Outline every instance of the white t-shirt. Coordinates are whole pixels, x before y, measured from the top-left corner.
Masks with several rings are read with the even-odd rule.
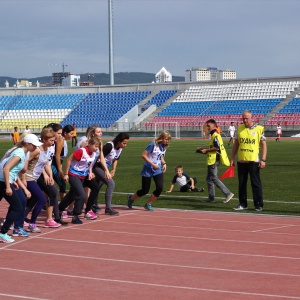
[[[282,133],[282,129],[281,126],[277,126],[276,132],[277,134],[281,134]]]
[[[235,126],[229,126],[228,130],[230,134],[231,137],[234,137],[235,131]]]

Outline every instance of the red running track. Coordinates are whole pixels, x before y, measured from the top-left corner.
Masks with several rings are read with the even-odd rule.
[[[38,222],[42,230],[41,234],[31,234],[28,238],[16,237],[16,242],[11,244],[0,243],[1,262],[0,267],[1,276],[0,299],[120,299],[124,300],[173,299],[233,300],[238,299],[249,300],[300,299],[300,218],[237,213],[221,213],[197,211],[165,210],[156,209],[153,213],[140,208],[129,209],[117,207],[121,216],[108,216],[101,214],[97,220],[91,221],[84,220],[84,225],[72,225],[56,229],[42,228],[42,219]],[[2,200],[0,207],[1,217],[7,208]]]

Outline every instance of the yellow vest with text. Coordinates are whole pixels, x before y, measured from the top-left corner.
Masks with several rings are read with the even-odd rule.
[[[209,148],[213,148],[214,147],[213,142],[216,137],[220,145],[220,163],[226,166],[229,166],[230,164],[223,142],[222,137],[216,131],[212,134],[209,146]],[[207,165],[212,165],[216,163],[216,159],[217,153],[215,152],[207,152]]]
[[[261,138],[264,132],[264,127],[259,125],[258,125],[251,129],[250,128],[246,128],[244,124],[238,126],[238,140],[239,144],[238,153],[238,160],[243,161],[258,161],[259,155],[259,151]]]

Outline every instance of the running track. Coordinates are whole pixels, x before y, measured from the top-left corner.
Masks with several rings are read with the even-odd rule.
[[[55,229],[42,228],[42,219],[38,221],[42,230],[41,234],[31,234],[29,238],[16,237],[16,242],[12,244],[0,243],[1,267],[0,299],[120,299],[125,300],[170,299],[233,300],[238,299],[249,300],[300,299],[300,217],[288,217],[244,214],[239,212],[223,213],[197,211],[165,210],[156,209],[153,213],[137,207],[131,210],[117,206],[121,216],[115,217],[101,214],[96,221],[84,221],[84,225],[71,225]],[[7,208],[5,201],[0,201],[0,216],[4,216]]]

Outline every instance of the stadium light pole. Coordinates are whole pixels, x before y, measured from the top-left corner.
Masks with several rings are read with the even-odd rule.
[[[109,23],[109,65],[110,81],[110,85],[114,85],[114,79],[113,60],[113,25],[112,6],[112,0],[108,0],[108,5]]]

